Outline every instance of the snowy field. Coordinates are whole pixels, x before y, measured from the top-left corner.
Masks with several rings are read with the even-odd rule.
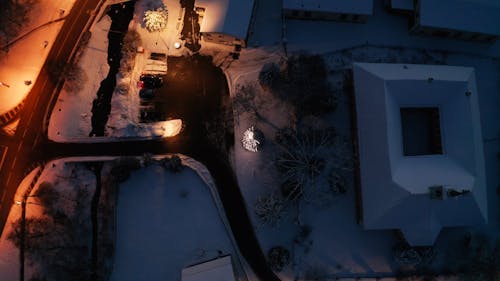
[[[0,81],[10,86],[8,87],[0,87],[0,114],[12,109],[17,105],[24,100],[36,80],[40,70],[64,21],[60,21],[43,27],[31,33],[14,44],[10,46],[8,52],[0,49]],[[35,2],[27,17],[29,20],[21,30],[19,36],[23,35],[35,28],[48,22],[56,20],[68,14],[73,6],[74,0],[41,0]],[[32,82],[29,86],[24,83],[28,80]],[[44,48],[44,41],[48,41],[48,45]],[[60,9],[65,10],[62,15]]]
[[[121,281],[134,280],[181,280],[181,271],[184,267],[211,259],[219,255],[232,254],[234,259],[235,251],[228,236],[208,188],[193,170],[186,168],[181,172],[176,174],[167,171],[159,165],[154,164],[148,167],[133,173],[129,179],[120,185],[117,212],[117,242],[114,269],[111,280]]]

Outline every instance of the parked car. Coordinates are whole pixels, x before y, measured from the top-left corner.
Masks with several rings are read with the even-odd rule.
[[[140,77],[138,85],[141,88],[147,88],[151,89],[156,88],[160,88],[163,84],[163,79],[161,76],[150,74],[142,74]]]
[[[139,94],[140,98],[145,99],[151,99],[153,98],[155,94],[155,90],[150,88],[142,88],[139,92]]]

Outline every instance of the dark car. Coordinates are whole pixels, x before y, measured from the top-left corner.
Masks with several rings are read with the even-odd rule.
[[[145,99],[151,99],[153,98],[155,94],[155,90],[154,89],[146,88],[142,88],[139,92],[139,94],[140,98]]]
[[[163,84],[163,79],[161,76],[150,74],[142,74],[140,77],[140,81],[139,86],[142,88],[147,88],[151,89],[156,88],[160,88]]]

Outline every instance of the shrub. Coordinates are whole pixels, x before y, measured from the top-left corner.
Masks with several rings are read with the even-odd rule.
[[[184,167],[181,160],[179,156],[175,155],[170,156],[172,157],[166,157],[162,159],[161,163],[163,167],[174,173],[177,173],[181,171]]]
[[[284,267],[288,265],[290,262],[290,252],[285,248],[281,246],[277,246],[272,248],[268,251],[268,262],[271,269],[278,272],[282,271]]]
[[[275,91],[277,91],[283,79],[280,71],[280,67],[275,63],[266,63],[262,68],[260,72],[259,71],[259,75],[258,79],[260,84],[263,88]]]
[[[286,215],[286,203],[283,198],[278,195],[274,193],[269,194],[264,196],[259,196],[255,204],[255,213],[264,224],[274,226],[279,224],[283,220]]]

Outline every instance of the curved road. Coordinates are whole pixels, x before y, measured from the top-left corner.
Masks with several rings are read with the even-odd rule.
[[[245,202],[241,193],[234,173],[226,156],[221,155],[219,151],[205,142],[200,142],[199,136],[188,137],[180,136],[166,140],[134,141],[115,143],[103,143],[83,144],[69,143],[65,144],[48,141],[46,135],[45,117],[52,108],[60,88],[59,77],[50,71],[56,66],[66,62],[70,59],[85,28],[93,17],[97,8],[105,1],[99,0],[76,1],[74,7],[66,20],[28,97],[20,116],[20,121],[14,137],[0,137],[0,228],[3,230],[17,187],[33,164],[37,162],[60,157],[104,155],[141,155],[147,152],[159,154],[168,153],[182,153],[200,161],[208,168],[216,183],[227,216],[240,251],[252,268],[259,279],[267,281],[279,281],[278,277],[269,269],[266,259],[261,250],[245,206]]]

